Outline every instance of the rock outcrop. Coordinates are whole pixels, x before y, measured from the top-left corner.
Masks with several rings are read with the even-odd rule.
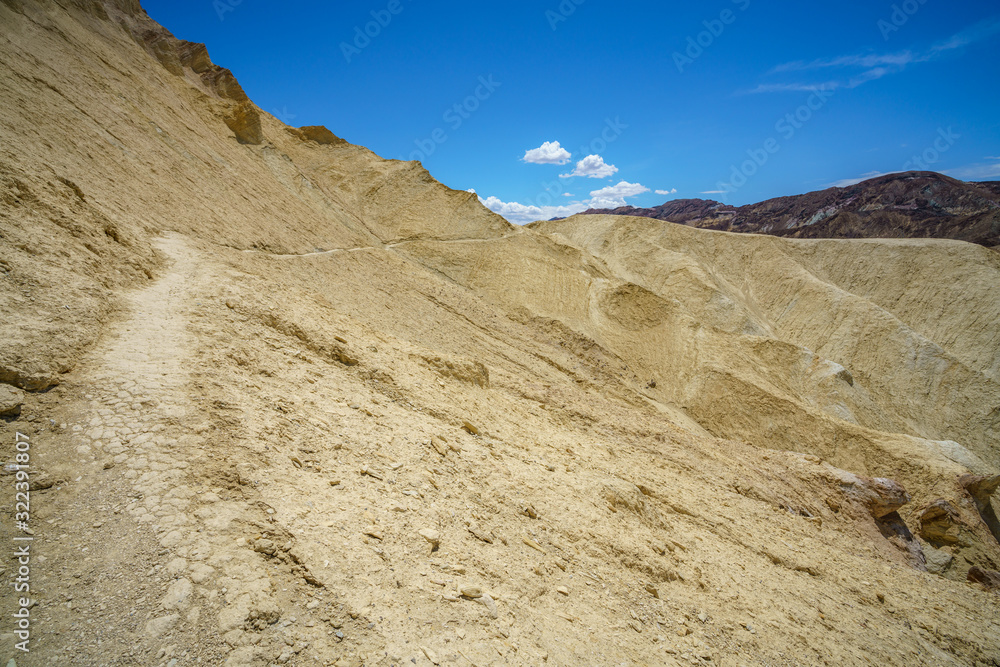
[[[20,414],[24,399],[24,392],[18,388],[5,384],[0,384],[0,418],[15,418]]]

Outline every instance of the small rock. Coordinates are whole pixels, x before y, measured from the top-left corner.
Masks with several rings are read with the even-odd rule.
[[[526,537],[522,538],[522,540],[526,545],[542,553],[543,555],[547,553],[545,549],[534,540]]]
[[[461,595],[466,598],[475,599],[482,597],[483,593],[481,588],[476,586],[467,585],[461,587],[460,590]]]
[[[154,619],[147,622],[145,628],[146,634],[154,638],[159,637],[172,627],[181,617],[177,614],[172,614]]]
[[[974,566],[968,571],[967,578],[968,582],[976,583],[982,586],[987,590],[996,592],[1000,592],[1000,572],[996,571],[986,570]]]
[[[107,460],[103,465],[103,470],[108,470],[114,468],[116,464],[114,460]]]
[[[421,647],[421,649],[424,654],[433,664],[438,665],[441,663],[434,651],[427,647]]]
[[[193,592],[192,582],[185,578],[176,580],[168,589],[167,593],[160,604],[167,610],[184,609],[190,605],[190,598]]]
[[[954,561],[954,556],[945,550],[936,548],[928,544],[924,544],[922,550],[925,556],[927,571],[933,574],[943,575]]]
[[[969,475],[964,475],[959,480],[960,484],[972,495],[980,512],[985,511],[990,504],[991,499],[994,494],[1000,487],[1000,475],[994,475],[989,477]]]
[[[896,511],[912,499],[900,484],[888,478],[859,478],[861,482],[852,491],[868,508],[874,518],[881,518]]]
[[[916,516],[919,523],[919,534],[924,540],[938,545],[947,544],[957,544],[960,540],[962,528],[959,510],[948,500],[941,498],[917,510]]]
[[[29,392],[42,392],[54,386],[59,384],[58,374],[50,368],[44,368],[38,364],[31,364],[27,367],[16,367],[0,364],[0,384],[11,385]]]
[[[561,586],[556,589],[558,593],[564,596],[569,596],[569,591],[566,587],[562,586]]]
[[[440,541],[441,537],[439,532],[437,530],[429,529],[421,529],[418,534],[421,536],[432,545],[432,552],[438,549],[440,545]]]
[[[698,620],[703,623],[707,623],[709,619],[709,616],[704,612],[700,612],[697,616]]]
[[[380,531],[373,529],[367,530],[364,534],[380,541],[383,540],[383,535]]]
[[[20,415],[21,409],[25,395],[25,392],[15,387],[5,384],[0,384],[0,417],[16,417]]]
[[[646,584],[645,589],[650,594],[654,597],[658,599],[659,597],[659,591],[657,587],[651,584]]]
[[[442,456],[446,456],[449,450],[449,447],[446,440],[442,437],[436,435],[431,438],[431,446]]]
[[[476,426],[467,421],[464,420],[462,428],[466,431],[472,435],[479,435],[480,431]]]
[[[485,606],[486,606],[489,612],[490,616],[494,619],[498,618],[498,611],[495,602],[490,595],[485,593],[477,600]]]
[[[273,541],[266,539],[259,539],[254,542],[253,547],[256,552],[270,555],[274,555],[276,551],[276,546]]]
[[[383,480],[383,475],[378,471],[368,466],[363,466],[360,471],[362,475],[366,475],[378,480]]]

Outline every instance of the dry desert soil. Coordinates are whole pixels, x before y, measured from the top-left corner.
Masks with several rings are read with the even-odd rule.
[[[999,527],[993,493],[1000,481],[1000,254],[968,242],[939,240],[807,240],[710,231],[644,218],[593,215],[517,228],[483,207],[474,195],[439,184],[419,163],[384,160],[320,127],[290,128],[258,108],[202,45],[177,40],[131,0],[0,1],[0,496],[4,510],[0,533],[0,659],[14,665],[245,665],[1000,665]],[[17,492],[30,493],[30,511],[17,507]]]

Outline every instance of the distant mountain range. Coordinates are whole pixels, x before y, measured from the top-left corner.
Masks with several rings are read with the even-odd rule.
[[[622,207],[614,209],[590,209],[584,214],[606,214],[648,217],[705,229],[805,238],[939,238],[963,240],[993,248],[1000,248],[1000,182],[963,182],[935,172],[920,171],[885,175],[846,187],[835,187],[802,195],[782,197],[740,207],[702,199],[677,199],[653,208]]]

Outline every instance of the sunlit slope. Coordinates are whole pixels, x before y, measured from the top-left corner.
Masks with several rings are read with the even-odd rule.
[[[821,664],[989,664],[1000,659],[999,598],[965,582],[971,566],[997,570],[1000,552],[960,476],[996,470],[989,429],[995,429],[995,263],[956,244],[825,244],[725,235],[596,216],[514,229],[467,194],[438,184],[416,163],[385,161],[319,127],[289,128],[255,107],[230,73],[211,63],[204,46],[176,41],[130,1],[4,2],[0,11],[0,388],[22,404],[0,420],[0,442],[31,437],[33,555],[38,664],[199,664],[236,666],[406,664]],[[934,553],[904,527],[922,535],[923,508],[936,500],[955,508],[932,528],[953,540]],[[924,569],[933,553],[954,557],[943,578]],[[13,634],[0,634],[0,661],[13,654]],[[6,587],[0,606],[16,610],[13,588]],[[851,270],[886,271],[878,281]]]
[[[994,322],[1000,303],[991,287],[1000,275],[994,253],[969,244],[941,241],[803,241],[705,231],[638,218],[583,216],[532,226],[540,235],[457,244],[413,243],[399,248],[461,283],[512,306],[558,320],[613,352],[623,362],[617,373],[648,398],[681,411],[714,435],[820,455],[847,469],[908,480],[920,498],[954,493],[954,479],[963,472],[987,473],[997,468],[996,440],[1000,389],[987,370],[997,363]],[[857,277],[858,294],[848,290],[853,262],[861,272],[880,266],[883,287]],[[913,287],[900,297],[902,283]]]

